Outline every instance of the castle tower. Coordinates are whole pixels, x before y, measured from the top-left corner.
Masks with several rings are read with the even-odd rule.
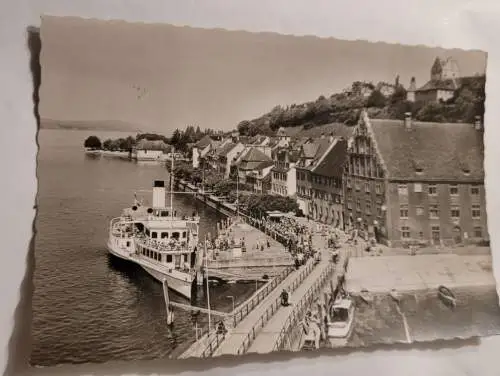
[[[451,57],[447,57],[446,59],[442,59],[437,56],[431,68],[431,80],[436,81],[451,79],[456,79],[460,77],[460,72],[457,61]]]
[[[416,87],[416,81],[415,77],[412,77],[410,83],[409,87],[407,91],[407,101],[414,102],[415,102],[415,93],[417,88]]]

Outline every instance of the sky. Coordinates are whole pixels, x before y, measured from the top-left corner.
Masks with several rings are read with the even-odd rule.
[[[102,21],[63,17],[44,17],[41,27],[42,49],[41,53],[42,81],[40,92],[40,114],[42,118],[55,120],[104,121],[116,120],[130,123],[143,131],[152,131],[169,135],[175,129],[193,125],[208,128],[227,130],[234,129],[240,121],[255,118],[270,110],[276,105],[287,105],[313,100],[321,95],[328,96],[349,86],[353,81],[394,82],[396,76],[400,75],[400,83],[407,86],[412,76],[416,78],[417,86],[423,86],[429,79],[431,66],[436,56],[444,57],[451,56],[457,60],[462,76],[486,72],[486,54],[478,51],[448,50],[359,41],[346,41],[330,38],[288,36],[272,33],[257,33],[181,27],[164,24],[127,23],[123,21]]]

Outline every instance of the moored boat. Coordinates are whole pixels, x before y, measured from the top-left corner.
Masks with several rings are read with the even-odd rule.
[[[440,285],[438,288],[438,296],[445,304],[450,305],[454,307],[456,306],[456,298],[453,292],[448,288],[446,286]]]
[[[362,289],[359,294],[360,297],[365,303],[370,304],[372,303],[374,298],[372,294],[366,289]]]
[[[351,296],[345,293],[344,293],[333,302],[328,312],[327,335],[331,343],[337,345],[345,345],[351,334],[352,333],[355,313],[355,305]]]
[[[112,255],[138,264],[155,279],[160,282],[166,281],[169,288],[190,300],[193,283],[196,277],[195,265],[197,256],[199,217],[195,216],[177,216],[176,212],[172,207],[172,198],[170,207],[165,206],[165,188],[164,181],[156,180],[153,187],[153,202],[151,207],[144,206],[137,201],[131,207],[124,209],[121,216],[111,220],[107,248]]]

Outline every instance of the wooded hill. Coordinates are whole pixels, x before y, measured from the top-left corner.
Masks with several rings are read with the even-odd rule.
[[[371,118],[404,119],[404,112],[411,112],[415,120],[434,122],[473,122],[475,115],[484,116],[485,84],[485,75],[480,76],[466,77],[459,79],[459,87],[452,98],[446,102],[428,103],[410,102],[406,100],[406,89],[396,81],[394,93],[389,96],[385,96],[371,83],[354,82],[351,91],[333,94],[329,97],[321,96],[314,101],[286,106],[276,106],[269,112],[253,120],[245,120],[239,123],[237,127],[241,134],[252,136],[258,134],[272,135],[279,127],[289,127],[302,126],[306,129],[329,123],[343,123],[349,125],[356,124],[361,109],[365,108]],[[373,90],[369,96],[365,97],[356,90],[360,85],[371,86]]]

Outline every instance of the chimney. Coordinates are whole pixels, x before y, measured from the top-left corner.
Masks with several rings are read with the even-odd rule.
[[[412,123],[411,112],[406,112],[405,115],[404,124],[406,129],[411,129],[412,127]]]
[[[481,116],[477,115],[476,114],[474,124],[474,128],[477,130],[481,130],[482,128],[481,120]]]
[[[165,182],[160,180],[155,180],[153,184],[153,208],[164,208],[165,206]]]
[[[323,133],[321,133],[321,139],[324,139],[325,138],[325,134]]]

